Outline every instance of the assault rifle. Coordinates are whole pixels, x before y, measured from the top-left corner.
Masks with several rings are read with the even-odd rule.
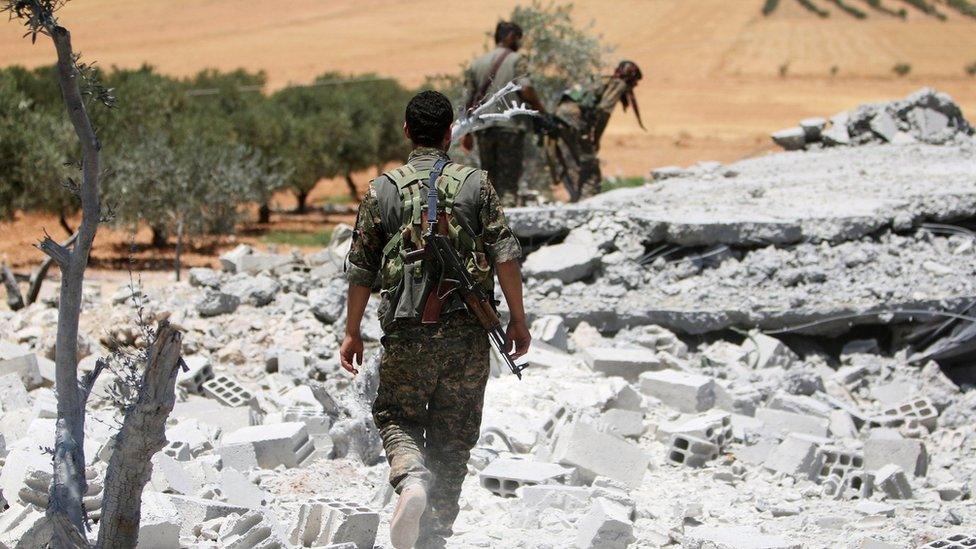
[[[528,365],[517,365],[506,350],[507,337],[501,326],[501,323],[491,297],[470,275],[457,252],[452,245],[448,234],[446,214],[437,211],[437,187],[436,182],[448,160],[437,160],[430,174],[428,193],[427,226],[424,236],[424,247],[408,252],[404,255],[405,263],[412,263],[424,259],[430,260],[440,273],[440,281],[431,290],[426,299],[422,319],[424,323],[436,322],[439,318],[443,304],[452,293],[459,295],[466,307],[477,319],[487,333],[490,341],[512,372],[521,380],[521,373]]]

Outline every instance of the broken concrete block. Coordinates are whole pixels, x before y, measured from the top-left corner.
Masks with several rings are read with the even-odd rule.
[[[633,533],[633,525],[626,507],[618,503],[605,498],[595,498],[589,510],[577,523],[576,547],[584,549],[623,549],[631,545],[636,539]]]
[[[196,304],[196,309],[201,317],[210,317],[234,313],[240,304],[240,299],[233,295],[211,290],[207,290],[201,297]]]
[[[702,467],[706,462],[717,458],[719,454],[719,448],[714,444],[707,440],[685,435],[674,435],[671,439],[670,444],[667,450],[667,460],[673,463],[693,467]]]
[[[804,131],[806,142],[815,142],[820,140],[821,134],[827,123],[826,119],[819,117],[814,117],[801,120],[799,125]]]
[[[618,389],[615,394],[607,404],[608,409],[618,409],[642,412],[644,411],[644,396],[630,384],[625,384]]]
[[[497,496],[508,497],[515,497],[517,489],[523,486],[558,483],[567,484],[572,480],[573,469],[554,464],[516,459],[501,458],[493,460],[479,475],[480,485]]]
[[[575,368],[578,363],[577,359],[573,356],[564,351],[543,343],[533,341],[532,345],[523,359],[531,369],[552,369],[561,370],[572,367]],[[499,373],[503,372],[509,372],[507,366],[501,366],[499,358]],[[491,355],[494,359],[495,354]]]
[[[254,466],[269,469],[282,465],[286,467],[298,467],[313,452],[314,448],[304,424],[295,422],[247,427],[225,435],[217,452],[223,458],[225,465],[244,471]]]
[[[236,296],[243,302],[258,307],[266,306],[273,301],[281,287],[277,281],[265,275],[251,276],[244,274],[237,274],[229,281],[220,287],[223,292]]]
[[[600,416],[597,421],[597,426],[600,430],[614,434],[623,437],[639,438],[645,431],[644,416],[643,412],[618,409],[609,409]]]
[[[925,476],[928,468],[928,453],[924,443],[920,440],[900,438],[891,438],[888,433],[880,433],[881,429],[875,429],[864,445],[864,468],[869,471],[876,471],[888,464],[895,464],[902,468],[906,473],[916,476]]]
[[[289,255],[279,254],[254,253],[241,256],[237,261],[237,272],[241,272],[251,274],[257,274],[263,272],[270,272],[287,265],[293,262],[293,257]]]
[[[264,508],[270,499],[267,492],[252,482],[242,473],[230,467],[225,467],[218,474],[218,485],[223,499],[229,504],[254,509]]]
[[[746,353],[745,362],[759,369],[779,367],[788,370],[798,359],[797,355],[779,340],[753,329],[742,344],[742,348]]]
[[[142,493],[138,542],[135,549],[169,549],[180,546],[180,531],[179,514],[172,502],[160,493],[147,490]]]
[[[816,444],[808,440],[794,436],[789,436],[773,449],[763,465],[766,469],[810,480],[816,479],[823,463],[823,455]]]
[[[917,549],[966,549],[972,547],[976,547],[976,535],[970,534],[956,533],[925,544]]]
[[[523,272],[527,277],[543,279],[557,278],[566,284],[590,277],[599,263],[600,257],[600,251],[595,246],[586,244],[563,243],[550,246],[546,246],[529,254],[523,265]]]
[[[709,441],[721,450],[733,439],[732,415],[726,412],[716,410],[685,419],[659,423],[655,436],[658,440],[664,442],[670,441],[674,435],[681,435],[693,437]]]
[[[891,499],[912,499],[912,488],[903,470],[900,466],[893,464],[888,464],[874,472],[874,478],[875,488],[883,492]]]
[[[890,143],[894,141],[899,131],[895,118],[886,111],[882,110],[875,115],[870,122],[870,128],[874,133],[886,141]]]
[[[220,287],[221,281],[219,273],[213,269],[207,268],[191,268],[189,271],[189,275],[188,279],[191,286],[198,287],[207,287],[215,289]]]
[[[581,353],[582,358],[590,369],[608,376],[619,376],[631,382],[637,381],[641,373],[653,370],[659,370],[664,367],[658,359],[655,353],[647,349],[640,349],[605,347],[586,347]]]
[[[214,378],[214,374],[211,362],[209,358],[198,355],[182,357],[187,367],[186,372],[181,369],[177,372],[178,384],[190,393],[202,395],[204,394],[203,384],[207,381]]]
[[[803,415],[765,408],[756,409],[755,418],[761,421],[770,428],[785,433],[799,433],[822,437],[827,437],[830,422],[825,418]]]
[[[533,321],[530,331],[535,341],[540,341],[563,351],[568,350],[568,331],[563,318],[557,315],[545,315]]]
[[[536,485],[525,485],[518,490],[517,495],[527,507],[556,507],[566,511],[571,511],[566,507],[579,508],[588,503],[591,498],[591,492],[590,488],[579,486],[569,486],[558,484],[540,484]]]
[[[31,399],[23,382],[19,375],[12,373],[4,375],[0,375],[0,412],[7,412],[19,409],[27,409],[32,408]]]
[[[221,266],[224,271],[233,273],[241,271],[238,267],[241,258],[242,258],[253,253],[253,249],[249,246],[245,244],[240,244],[232,250],[221,255],[219,259]]]
[[[250,392],[243,388],[240,383],[226,375],[219,375],[203,383],[203,390],[206,395],[217,400],[222,404],[229,407],[234,407],[243,406],[249,404],[254,397]]]
[[[310,408],[302,407],[288,407],[283,410],[282,417],[285,422],[297,422],[305,424],[310,435],[323,435],[329,433],[331,426],[331,418],[322,411]]]
[[[239,516],[232,516],[222,523],[218,535],[219,546],[231,549],[257,549],[267,547],[280,547],[280,543],[276,543],[274,539],[273,520],[269,520],[262,512],[251,510]]]
[[[379,515],[366,507],[357,504],[324,498],[320,498],[301,505],[288,540],[297,547],[319,547],[334,544],[348,544],[358,549],[373,549],[379,521]]]
[[[180,536],[190,535],[195,527],[207,521],[228,516],[234,514],[242,515],[248,512],[246,508],[227,504],[221,501],[174,494],[158,494],[163,498],[176,510],[180,519]]]
[[[805,146],[806,142],[806,134],[803,128],[799,127],[795,127],[778,131],[771,134],[772,141],[784,149],[788,151],[802,150]]]
[[[30,353],[7,359],[0,360],[0,376],[4,376],[10,374],[16,374],[25,386],[28,391],[38,387],[43,384],[44,380],[40,371],[37,355]]]
[[[871,501],[860,501],[855,506],[855,511],[865,515],[881,515],[891,517],[895,517],[895,506],[886,503]]]
[[[846,478],[852,471],[861,470],[864,466],[863,453],[855,451],[843,449],[825,445],[820,448],[823,458],[821,469],[818,474],[822,479],[832,475],[836,475],[842,479]]]
[[[639,486],[649,463],[650,459],[641,447],[612,435],[600,432],[594,426],[577,420],[558,437],[553,452],[553,461],[564,465],[576,467],[581,479],[585,482],[591,482],[597,476],[606,476],[635,488]],[[614,459],[607,459],[607,456],[614,456]]]
[[[163,453],[157,453],[151,460],[153,467],[150,481],[152,488],[159,492],[173,493],[191,496],[196,495],[203,486],[203,479],[187,470],[185,462],[178,461]]]
[[[720,527],[701,526],[685,529],[681,545],[683,549],[802,549],[802,544],[784,537],[776,535],[765,534],[760,531],[750,527],[731,525],[724,525]]]
[[[49,545],[53,531],[52,525],[43,511],[31,505],[22,506],[14,502],[6,511],[0,513],[0,547],[15,549],[32,549],[45,547]]]
[[[767,408],[789,412],[802,415],[810,415],[825,418],[829,418],[832,408],[828,405],[808,396],[787,394],[782,392],[778,392],[768,401]]]
[[[857,428],[850,414],[843,410],[833,409],[828,417],[829,424],[828,429],[831,435],[837,438],[857,438]]]
[[[302,353],[291,351],[284,351],[279,353],[277,362],[278,366],[277,372],[293,378],[300,379],[304,379],[308,377],[308,372],[306,364],[306,356]]]
[[[163,448],[162,453],[177,461],[189,461],[192,456],[189,444],[182,441],[171,441]]]
[[[715,402],[715,384],[712,378],[704,376],[669,370],[655,372],[643,372],[639,377],[641,390],[644,394],[657,398],[666,405],[686,413],[702,412],[712,408]]]
[[[933,404],[927,398],[916,398],[905,401],[898,405],[890,407],[882,411],[881,416],[885,418],[914,418],[930,432],[934,430],[937,426],[938,418],[938,412]]]

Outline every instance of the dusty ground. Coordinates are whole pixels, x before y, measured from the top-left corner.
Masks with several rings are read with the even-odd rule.
[[[607,176],[643,175],[652,167],[708,160],[730,161],[772,150],[767,134],[807,116],[828,115],[863,102],[901,97],[925,84],[950,93],[970,116],[976,109],[976,80],[965,75],[963,68],[976,60],[976,22],[952,14],[946,23],[912,12],[907,23],[872,11],[869,19],[860,22],[835,10],[831,19],[817,19],[789,0],[769,19],[760,15],[761,0],[592,0],[576,5],[578,21],[594,21],[595,29],[617,48],[610,58],[631,58],[641,65],[646,77],[637,91],[648,131],[641,132],[632,117],[618,113],[607,132],[602,152]],[[395,77],[410,85],[419,85],[426,75],[451,72],[486,46],[485,32],[519,2],[510,1],[357,0],[295,0],[285,9],[267,0],[90,0],[69,3],[61,17],[71,27],[78,50],[103,65],[136,66],[148,61],[169,74],[186,75],[207,67],[262,69],[268,72],[271,88],[308,81],[324,71],[371,72]],[[50,64],[53,52],[44,40],[33,47],[14,23],[0,24],[0,64]],[[56,229],[54,219],[29,216],[12,225],[0,223],[0,254],[7,253],[17,265],[38,255],[22,246],[36,240],[41,226]],[[129,235],[104,233],[95,256],[101,258],[108,241],[128,247]],[[890,68],[903,61],[913,67],[909,77],[895,78]],[[326,182],[318,191],[319,197],[342,192],[343,185]],[[311,230],[335,220],[311,218],[295,221]],[[416,32],[420,28],[435,28],[437,32]],[[782,65],[787,65],[786,77],[779,76]]]

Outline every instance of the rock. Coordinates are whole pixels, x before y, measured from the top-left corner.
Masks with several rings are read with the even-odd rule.
[[[700,526],[686,529],[683,537],[682,548],[687,549],[801,549],[803,545],[790,539],[775,535],[765,534],[752,528],[743,526],[726,525],[720,527]]]
[[[221,283],[221,279],[219,273],[210,268],[191,268],[189,271],[189,282],[191,286],[198,287],[202,287],[215,289],[219,289]]]
[[[873,132],[886,141],[890,143],[894,141],[898,132],[898,128],[896,120],[887,111],[882,111],[874,116],[870,123],[870,127]]]
[[[234,312],[240,304],[240,299],[233,295],[211,290],[207,290],[202,297],[196,304],[196,309],[201,317],[209,317],[230,314]]]
[[[771,136],[773,141],[787,151],[791,151],[802,150],[806,144],[806,133],[802,127],[795,127],[774,132]]]
[[[800,126],[804,132],[806,142],[814,142],[819,141],[821,137],[821,133],[826,126],[827,122],[824,118],[815,117],[802,120]]]
[[[592,425],[577,421],[558,437],[553,453],[553,461],[569,466],[576,467],[583,481],[591,481],[597,476],[605,476],[623,483],[632,488],[639,487],[650,460],[642,448],[612,435],[600,432]],[[612,460],[605,458],[609,455],[615,456]]]
[[[664,404],[683,412],[690,413],[706,411],[715,405],[715,384],[712,378],[695,374],[691,374],[669,370],[664,370],[657,372],[645,372],[639,375],[641,391],[645,394],[661,400]]]
[[[560,280],[564,283],[569,283],[588,278],[592,275],[599,262],[600,255],[597,249],[588,245],[568,244],[564,243],[541,248],[528,256],[523,266],[523,272],[527,277],[542,278],[555,278]]]
[[[330,282],[323,288],[316,288],[311,290],[308,295],[309,304],[315,317],[322,322],[328,324],[332,324],[344,316],[346,303],[346,291],[347,285],[342,279],[337,279]]]
[[[562,317],[555,315],[548,315],[539,318],[533,321],[530,330],[534,340],[543,342],[565,352],[568,348],[568,331]]]
[[[242,301],[258,307],[262,307],[271,303],[274,299],[280,288],[280,284],[276,281],[265,275],[254,276],[242,275],[237,275],[221,287],[223,292],[236,296]]]
[[[631,382],[637,381],[639,376],[644,372],[651,370],[657,370],[663,367],[655,353],[646,349],[639,349],[604,347],[585,347],[580,355],[592,371],[602,373],[607,376],[619,376]]]
[[[579,521],[577,525],[577,533],[576,546],[585,549],[623,549],[631,545],[636,539],[633,533],[633,524],[625,507],[613,501],[603,498],[595,498],[589,510]]]
[[[242,258],[253,253],[253,248],[245,244],[240,244],[231,251],[221,255],[219,259],[223,270],[231,273],[242,272],[239,266]]]

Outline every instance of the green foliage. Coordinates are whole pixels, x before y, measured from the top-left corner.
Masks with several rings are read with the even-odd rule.
[[[804,8],[822,18],[826,18],[830,16],[830,12],[820,7],[811,0],[797,0]]]
[[[762,14],[765,16],[771,15],[779,6],[780,0],[765,0],[762,10]]]
[[[927,0],[901,0],[901,1],[910,5],[928,15],[935,17],[940,20],[945,20],[946,18],[945,14],[939,11],[935,6],[935,5]]]
[[[604,68],[604,58],[613,50],[601,41],[602,37],[594,32],[592,22],[579,27],[572,18],[573,4],[544,3],[539,0],[533,0],[530,6],[517,6],[508,18],[522,27],[524,33],[523,52],[528,61],[534,84],[541,98],[556,101],[563,90],[576,83],[585,83],[596,78]]]
[[[974,61],[974,62],[966,66],[964,70],[965,70],[966,74],[970,76],[976,77],[976,61]]]
[[[976,18],[976,6],[969,0],[945,0],[946,3],[952,8],[964,15],[971,17]]]
[[[616,178],[610,178],[602,182],[601,188],[601,192],[607,192],[622,188],[640,187],[647,183],[647,180],[641,176],[636,177]]]
[[[869,6],[877,11],[893,16],[899,17],[903,19],[907,18],[907,10],[903,8],[896,10],[888,7],[882,3],[882,0],[865,0]]]
[[[868,16],[866,12],[858,8],[847,3],[843,0],[829,0],[836,5],[842,10],[852,16],[858,19],[864,19]]]
[[[301,247],[325,247],[330,243],[331,237],[331,230],[324,230],[311,233],[300,231],[270,231],[261,237],[265,243]]]
[[[912,68],[911,64],[902,62],[894,65],[891,71],[900,77],[906,76],[911,73]]]

